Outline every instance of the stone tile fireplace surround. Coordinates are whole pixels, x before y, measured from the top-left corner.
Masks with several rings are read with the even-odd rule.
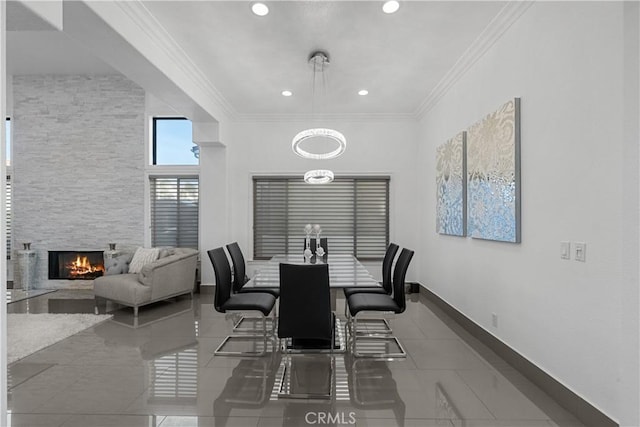
[[[12,172],[13,197],[12,210],[14,253],[28,241],[37,255],[35,288],[82,288],[91,286],[92,280],[48,280],[48,251],[67,251],[72,250],[107,251],[109,242],[116,242],[119,250],[131,250],[144,243],[144,146],[145,94],[143,89],[121,75],[26,75],[12,77],[13,93],[9,100],[13,131]]]

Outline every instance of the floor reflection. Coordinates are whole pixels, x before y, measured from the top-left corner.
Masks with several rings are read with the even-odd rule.
[[[451,399],[448,394],[440,383],[436,383],[436,403],[438,410],[438,418],[444,418],[448,419],[457,427],[462,427],[466,425],[455,404]]]
[[[278,353],[272,353],[265,357],[239,360],[237,365],[232,371],[231,376],[227,379],[221,394],[213,401],[213,412],[215,420],[215,425],[225,426],[230,416],[234,416],[234,410],[263,408],[269,402],[281,358]]]
[[[406,407],[404,402],[398,392],[397,384],[389,367],[392,362],[362,359],[353,358],[350,354],[345,357],[345,363],[348,374],[349,382],[349,392],[352,404],[355,408],[362,409],[389,410],[393,412],[397,426],[404,426]]]
[[[6,289],[6,299],[8,304],[13,303],[38,296],[53,292],[56,290],[38,289],[27,290],[17,289]]]
[[[198,399],[198,372],[199,360],[196,313],[190,300],[181,300],[176,303],[162,307],[135,318],[126,310],[115,312],[112,320],[96,326],[95,333],[104,340],[105,346],[125,346],[137,348],[142,359],[145,363],[146,381],[149,385],[145,393],[147,410],[159,413],[170,413],[177,408],[183,410],[188,407],[196,408]]]

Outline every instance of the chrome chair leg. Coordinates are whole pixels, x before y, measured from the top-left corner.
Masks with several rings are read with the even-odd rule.
[[[288,346],[287,339],[281,340],[281,349],[284,353],[283,362],[284,366],[278,389],[278,398],[301,399],[311,399],[326,400],[334,398],[336,387],[336,366],[334,349],[335,345],[335,339],[336,323],[339,328],[339,322],[336,316],[334,316],[334,326],[332,330],[331,341],[328,357],[330,357],[330,370],[329,393],[316,393],[312,392],[302,393],[292,393],[291,386],[291,376],[292,370],[291,365],[292,357],[304,357],[304,353],[310,353],[302,351],[298,356],[292,354]],[[326,350],[319,350],[312,353],[316,354],[322,352],[326,352]],[[341,342],[341,347],[345,346]],[[345,323],[345,328],[347,327]]]
[[[214,356],[236,356],[259,357],[263,356],[267,354],[267,346],[269,337],[273,338],[273,333],[268,333],[267,326],[267,316],[261,314],[262,331],[262,335],[230,335],[226,337],[214,352]],[[256,339],[262,338],[262,351],[227,351],[223,350],[224,346],[233,341],[249,341],[253,339],[258,340]],[[274,318],[271,322],[275,322]]]
[[[368,318],[364,319],[361,319],[361,322],[367,322],[371,323],[376,322],[381,322],[384,329],[375,331],[375,334],[382,334],[389,335],[393,333],[393,331],[387,319],[383,318]],[[350,316],[348,308],[348,299],[345,298],[345,318],[348,320]],[[367,333],[361,333],[362,336],[367,336]]]
[[[234,323],[232,331],[234,333],[253,333],[260,332],[260,329],[256,329],[255,327],[241,327],[241,324],[246,321],[248,322],[261,320],[261,317],[240,316],[239,320]],[[269,319],[272,323],[272,328],[275,332],[276,328],[277,312],[277,304],[274,308],[275,315],[274,315],[273,319]]]
[[[292,363],[292,358],[304,358],[304,355],[293,355],[289,353],[286,353],[282,360],[283,365],[282,374],[279,384],[277,393],[278,399],[306,399],[329,400],[333,398],[335,394],[336,375],[335,356],[332,354],[328,356],[330,365],[328,393],[324,393],[308,390],[302,393],[292,390],[292,376],[293,372]]]
[[[357,316],[350,316],[351,328],[350,326],[351,351],[352,355],[357,358],[387,359],[390,358],[406,358],[407,354],[404,348],[398,339],[398,338],[392,335],[382,334],[359,333],[357,329],[358,320]],[[357,346],[359,340],[361,342],[369,340],[376,342],[392,342],[397,346],[399,350],[398,352],[378,351],[363,353],[358,351]]]

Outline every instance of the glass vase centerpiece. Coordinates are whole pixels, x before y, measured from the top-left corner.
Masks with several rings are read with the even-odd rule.
[[[321,240],[320,236],[322,231],[320,225],[316,223],[313,227],[313,230],[316,235],[316,248],[315,253],[321,258],[324,254],[324,249],[321,245]]]
[[[305,261],[309,262],[313,254],[310,245],[310,236],[313,230],[313,228],[311,224],[306,224],[305,228],[304,226],[304,231],[306,235],[305,241],[305,245],[304,254]]]

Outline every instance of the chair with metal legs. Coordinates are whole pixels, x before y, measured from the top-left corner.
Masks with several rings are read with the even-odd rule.
[[[226,337],[214,352],[214,355],[235,356],[261,356],[266,354],[268,337],[273,335],[273,330],[267,330],[266,320],[270,313],[274,312],[276,298],[272,294],[255,292],[251,293],[232,294],[231,269],[226,255],[223,248],[219,247],[208,251],[208,255],[213,265],[216,284],[215,285],[214,304],[215,310],[221,313],[238,312],[257,312],[261,315],[262,323],[262,334],[236,336],[232,335]],[[259,338],[263,340],[263,346],[262,351],[224,351],[223,348],[226,344],[235,339],[239,339],[246,340],[251,338],[257,339]]]
[[[333,351],[335,343],[335,317],[331,309],[331,303],[328,264],[310,264],[300,265],[283,263],[279,265],[280,279],[280,315],[277,334],[282,343],[281,347],[286,357],[283,358],[284,367],[278,396],[289,398],[309,398],[328,399],[333,395],[334,362]],[[328,366],[317,358],[312,360],[309,355],[295,356],[292,351],[302,353],[328,351],[330,360]],[[322,381],[328,390],[321,392],[305,386],[317,384]],[[322,366],[329,369],[329,375],[322,374]],[[305,384],[303,391],[297,389],[296,385]],[[304,369],[300,369],[300,364],[305,364]],[[309,369],[309,363],[316,365]]]
[[[358,314],[369,312],[382,312],[400,314],[406,310],[405,289],[405,279],[407,270],[415,251],[403,248],[395,265],[393,276],[393,295],[365,293],[352,294],[347,300],[348,308],[348,327],[351,343],[351,351],[354,357],[387,358],[406,358],[406,353],[397,338],[391,335],[375,333],[359,333],[357,328]],[[358,352],[357,345],[359,338],[376,342],[378,346],[386,341],[393,341],[398,348],[399,352],[379,351],[364,353]]]
[[[392,279],[392,268],[395,257],[399,249],[398,245],[394,243],[390,243],[386,250],[382,265],[382,278],[381,287],[358,287],[344,288],[345,304],[345,317],[348,317],[346,299],[350,296],[359,293],[368,293],[392,295],[393,290]],[[361,319],[360,323],[369,322],[381,322],[383,329],[381,330],[375,330],[379,333],[392,334],[392,329],[387,320],[383,318],[377,319]]]
[[[243,286],[250,280],[246,274],[246,266],[244,257],[242,251],[237,242],[234,242],[226,245],[227,250],[231,258],[233,267],[233,293],[247,293],[260,292],[272,294],[274,297],[279,298],[279,289],[265,289],[247,288]],[[242,328],[241,325],[243,322],[260,321],[261,317],[251,317],[241,316],[238,321],[234,324],[233,331],[236,332],[257,332],[256,328]],[[274,317],[277,318],[277,312]]]

